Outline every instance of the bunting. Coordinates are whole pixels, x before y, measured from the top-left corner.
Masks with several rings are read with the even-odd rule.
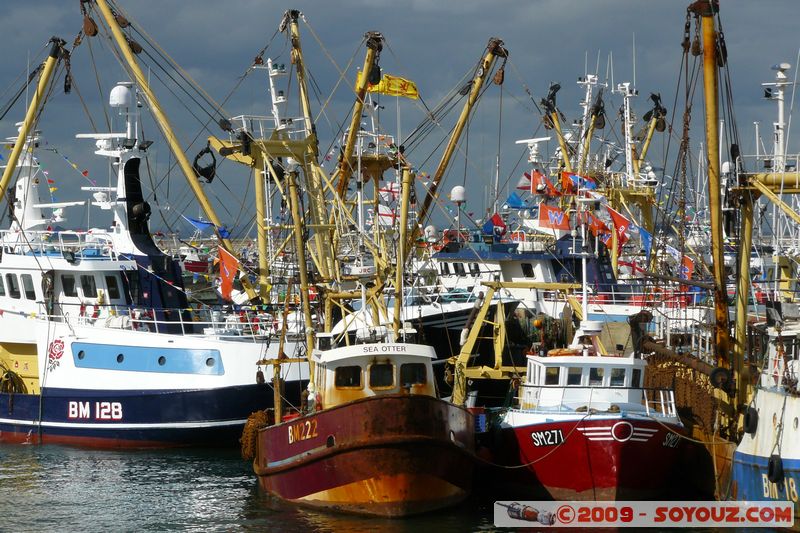
[[[605,206],[611,218],[614,229],[617,235],[619,249],[629,240],[627,233],[631,223],[626,217],[609,206]]]
[[[570,230],[568,214],[558,208],[549,206],[542,202],[539,206],[539,226],[543,228],[549,228],[563,230]]]

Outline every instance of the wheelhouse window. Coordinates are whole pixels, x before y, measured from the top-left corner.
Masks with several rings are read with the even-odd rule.
[[[95,298],[97,294],[96,285],[95,281],[94,276],[90,275],[81,275],[80,277],[81,287],[83,292],[83,296],[87,298]]]
[[[559,367],[547,367],[545,371],[545,385],[559,385]]]
[[[583,369],[579,367],[569,367],[567,375],[567,386],[577,386],[581,385],[581,381]]]
[[[390,363],[375,363],[370,365],[369,374],[369,381],[370,387],[374,389],[385,388],[391,388],[394,384],[394,366]]]
[[[449,275],[450,271],[449,264],[445,262],[444,262],[440,264],[440,271],[441,275]]]
[[[419,384],[425,384],[427,381],[427,374],[426,365],[422,363],[405,363],[401,365],[400,374],[400,381],[401,385],[405,386]]]
[[[602,385],[604,373],[604,368],[596,367],[591,367],[589,375],[589,385],[591,386],[598,385]]]
[[[338,388],[362,388],[362,370],[360,366],[354,365],[356,366],[343,366],[335,369],[335,386]]]
[[[625,380],[626,370],[623,368],[612,368],[610,376],[610,386],[615,387],[621,387],[625,385]]]
[[[31,274],[21,274],[22,286],[25,294],[25,298],[29,300],[36,300],[36,294],[34,285]]]
[[[2,276],[0,276],[0,296],[5,296],[6,294],[5,287]]]
[[[641,380],[642,374],[641,369],[633,369],[632,374],[632,387],[641,387]]]
[[[474,276],[478,276],[480,273],[480,267],[478,263],[471,263],[470,266],[470,273]]]
[[[111,275],[105,275],[105,281],[108,292],[109,299],[119,299],[121,296],[118,281],[116,277]]]
[[[530,263],[521,263],[522,272],[525,277],[532,278],[534,277],[534,272],[533,265]]]
[[[8,287],[8,292],[10,297],[15,299],[19,299],[21,295],[20,290],[19,283],[16,274],[6,274],[6,280]]]
[[[68,297],[77,297],[76,282],[74,276],[70,275],[62,275],[61,279],[64,295]]]
[[[465,270],[464,265],[463,263],[458,262],[453,264],[455,274],[462,276],[465,274]]]

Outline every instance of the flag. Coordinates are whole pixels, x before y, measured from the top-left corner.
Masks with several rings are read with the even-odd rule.
[[[499,213],[494,213],[492,217],[490,218],[483,224],[482,229],[484,234],[490,234],[497,238],[501,237],[506,233],[507,227],[502,217]]]
[[[681,255],[680,251],[673,247],[669,245],[665,245],[665,251],[677,262],[681,262]]]
[[[679,271],[679,277],[687,280],[691,279],[693,274],[694,268],[694,262],[689,256],[685,255],[682,258],[681,265]]]
[[[572,181],[570,177],[572,175],[568,172],[563,171],[565,172],[561,172],[561,185],[563,194],[575,194],[574,186]]]
[[[592,213],[587,213],[587,220],[589,228],[592,234],[596,237],[610,233],[610,230],[606,224],[600,219],[591,214]]]
[[[650,255],[652,247],[652,235],[641,227],[639,227],[639,234],[643,250],[645,250],[646,260],[649,264]]]
[[[239,263],[235,256],[234,256],[221,247],[219,247],[218,251],[220,262],[220,272],[219,274],[221,282],[220,288],[222,297],[227,300],[230,300],[233,287],[233,282],[238,271]]]
[[[568,215],[565,212],[558,208],[548,206],[542,202],[539,206],[539,223],[540,227],[564,230],[570,230]]]
[[[525,171],[520,178],[517,184],[516,189],[521,190],[530,190],[533,194],[534,190],[534,185],[532,182],[531,174]]]
[[[89,173],[89,171],[88,170],[83,170],[81,173],[84,177],[88,177]]]
[[[605,206],[610,216],[615,230],[617,234],[617,238],[619,243],[618,246],[621,248],[629,238],[626,234],[631,223],[626,217],[609,206]]]
[[[512,192],[509,196],[504,203],[508,208],[513,209],[524,209],[528,207],[525,203],[516,192]]]
[[[47,180],[48,185],[49,184],[55,184],[55,181],[49,178]]]
[[[569,179],[576,189],[584,189],[593,190],[597,188],[596,182],[590,178],[577,175],[578,174],[568,173],[568,177]]]
[[[230,237],[230,233],[224,226],[216,227],[213,223],[192,218],[181,215],[187,221],[196,228],[201,231],[205,231],[213,228],[217,229],[221,238],[226,239]]]
[[[400,96],[415,99],[419,98],[418,90],[414,82],[403,78],[386,74],[383,74],[379,83],[375,85],[368,84],[367,90],[370,92],[376,92],[380,94],[385,94],[391,96]],[[360,81],[362,74],[359,70],[358,76]]]
[[[541,172],[538,170],[534,170],[532,177],[532,188],[539,194],[546,194],[547,196],[554,197],[562,195],[555,187],[551,181]]]

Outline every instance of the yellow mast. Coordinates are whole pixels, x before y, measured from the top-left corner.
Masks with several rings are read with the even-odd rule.
[[[434,174],[428,191],[421,207],[417,215],[417,223],[408,240],[412,243],[419,233],[420,227],[425,221],[432,203],[437,195],[438,189],[464,128],[482,87],[492,68],[494,62],[497,57],[507,58],[508,54],[507,50],[503,47],[503,41],[496,38],[491,38],[488,43],[486,52],[472,80],[470,93],[452,133],[438,166]]]
[[[18,160],[34,122],[56,65],[62,56],[68,53],[64,48],[65,41],[57,37],[52,37],[50,41],[52,44],[48,57],[45,62],[36,90],[31,100],[25,117],[20,128],[18,137],[8,158],[7,164],[0,182],[0,201],[4,197],[6,190],[15,171]]]
[[[404,167],[402,177],[402,191],[400,225],[398,244],[397,260],[395,267],[395,294],[393,323],[395,342],[399,341],[399,333],[401,325],[401,309],[403,289],[403,274],[406,256],[406,235],[408,223],[408,215],[410,200],[410,193],[413,185],[412,181],[413,177],[411,171],[408,167]]]
[[[367,49],[361,73],[356,82],[356,101],[353,108],[350,124],[342,151],[340,155],[337,168],[331,180],[334,184],[338,178],[337,192],[340,198],[344,198],[348,181],[353,172],[352,163],[352,154],[360,127],[362,112],[372,70],[379,69],[377,62],[382,48],[383,36],[377,32],[368,32],[365,36]]]
[[[709,201],[712,243],[712,271],[714,276],[715,326],[715,340],[714,347],[717,364],[720,368],[731,369],[731,364],[729,356],[731,343],[728,311],[727,292],[725,282],[722,224],[722,205],[719,163],[718,104],[717,49],[717,36],[713,19],[718,6],[705,1],[693,3],[690,9],[701,18],[702,41],[703,45],[704,96],[706,104],[706,139],[709,188]]]
[[[221,236],[220,231],[222,223],[207,198],[192,167],[175,136],[170,123],[149,85],[130,48],[129,44],[108,5],[106,0],[95,0],[100,11],[111,31],[114,39],[132,74],[137,85],[145,95],[151,110],[190,187],[195,195],[205,215],[214,226],[219,241],[225,250],[238,259],[230,240]],[[249,298],[253,300],[256,295],[247,278],[243,276],[241,280]]]

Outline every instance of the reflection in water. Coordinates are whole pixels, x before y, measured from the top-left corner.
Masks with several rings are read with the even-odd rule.
[[[468,502],[451,510],[400,520],[376,519],[309,510],[275,500],[259,489],[250,464],[240,459],[237,450],[98,451],[54,446],[0,445],[0,531],[24,532],[29,531],[205,531],[368,532],[476,531],[492,529],[491,503]]]

